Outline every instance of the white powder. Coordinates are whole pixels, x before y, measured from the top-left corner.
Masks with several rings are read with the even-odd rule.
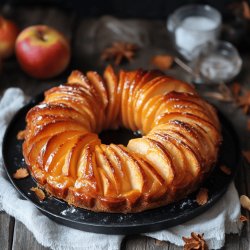
[[[217,24],[216,22],[206,17],[200,16],[192,16],[184,19],[180,25],[176,30],[175,32],[176,42],[177,46],[184,50],[183,52],[185,56],[190,57],[189,53],[197,46],[202,44],[208,41],[212,41],[215,40],[217,33],[213,30],[216,28]]]
[[[213,55],[212,55],[203,59],[200,66],[200,71],[202,74],[204,76],[209,79],[221,81],[226,80],[232,76],[230,75],[234,75],[235,71],[235,66],[232,61],[228,60],[228,59],[221,56]]]

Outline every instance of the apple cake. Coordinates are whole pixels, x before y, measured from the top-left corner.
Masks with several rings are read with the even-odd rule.
[[[140,69],[132,71],[121,70],[119,74],[115,73],[112,67],[108,65],[102,77],[95,71],[89,71],[85,75],[78,71],[73,71],[69,77],[67,83],[53,88],[45,92],[45,99],[29,111],[26,117],[25,139],[23,145],[23,155],[32,175],[40,187],[44,188],[48,193],[75,206],[98,212],[119,212],[124,213],[141,211],[165,205],[178,200],[197,189],[206,176],[210,173],[217,160],[219,146],[221,141],[220,126],[215,109],[198,95],[192,85],[172,78],[157,70],[145,71]],[[121,126],[133,131],[139,131],[143,137],[130,140],[127,146],[114,144],[104,145],[98,137],[98,133],[107,129],[116,129]]]

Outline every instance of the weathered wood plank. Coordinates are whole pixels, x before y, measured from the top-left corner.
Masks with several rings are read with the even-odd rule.
[[[15,226],[13,240],[13,244],[12,249],[15,250],[25,250],[29,249],[36,250],[49,250],[49,248],[44,247],[37,242],[33,235],[21,222],[17,221],[16,220]]]
[[[124,240],[123,244],[122,242],[121,250],[164,250],[162,249],[166,250],[169,249],[169,243],[165,241],[161,241],[148,237],[136,235],[132,236],[131,234],[131,236],[127,236]],[[176,250],[179,248],[174,248],[173,246],[172,250]]]
[[[0,248],[4,250],[10,250],[12,247],[13,235],[15,220],[4,212],[0,212],[0,242],[1,246]]]

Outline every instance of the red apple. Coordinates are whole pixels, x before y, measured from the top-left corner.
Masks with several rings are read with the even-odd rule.
[[[71,55],[69,42],[67,40],[61,33],[54,29],[50,27],[43,25],[35,25],[37,26],[32,26],[25,29],[20,33],[16,41],[16,55],[22,69],[28,74],[36,78],[42,79],[53,77],[63,72],[68,65],[70,60],[70,55]]]
[[[18,35],[18,29],[15,23],[0,16],[0,58],[3,59],[9,57],[13,54],[15,47],[15,42]]]

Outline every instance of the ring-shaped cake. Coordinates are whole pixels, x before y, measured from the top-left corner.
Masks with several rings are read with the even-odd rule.
[[[23,144],[23,155],[32,175],[36,180],[39,186],[43,187],[48,193],[73,205],[95,211],[128,213],[141,211],[165,205],[180,199],[197,189],[204,179],[211,171],[217,160],[219,146],[221,141],[220,126],[216,112],[213,107],[200,97],[192,86],[186,83],[172,78],[158,71],[145,71],[140,69],[128,72],[121,70],[117,75],[109,65],[104,72],[103,77],[91,70],[85,75],[78,71],[73,71],[69,77],[67,83],[46,91],[44,101],[32,108],[26,116],[25,140]],[[142,133],[142,138],[131,139],[127,146],[114,144],[104,145],[98,137],[99,132],[108,129],[116,129],[122,127]]]

